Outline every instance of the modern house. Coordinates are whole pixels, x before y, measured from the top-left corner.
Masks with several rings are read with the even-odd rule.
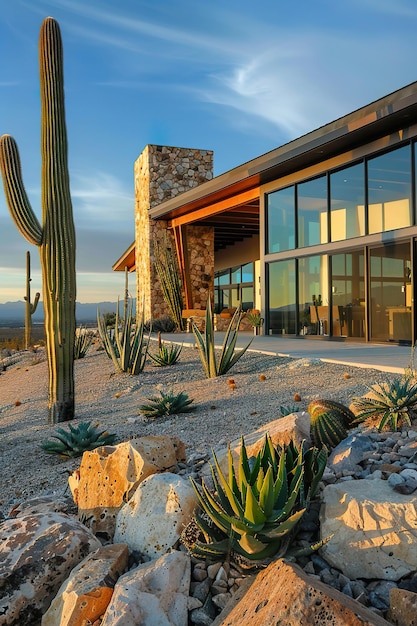
[[[208,295],[214,293],[216,310],[235,307],[240,301],[245,309],[259,308],[265,320],[263,332],[308,338],[351,339],[372,342],[415,342],[417,329],[414,306],[417,227],[416,202],[417,82],[214,178],[213,152],[147,145],[135,164],[135,241],[114,265],[113,270],[137,270],[137,302],[145,301],[145,316],[157,317],[167,312],[154,266],[154,246],[156,240],[176,248],[185,290],[185,309],[204,309]]]

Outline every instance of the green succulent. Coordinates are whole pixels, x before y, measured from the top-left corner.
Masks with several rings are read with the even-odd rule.
[[[160,396],[155,396],[148,398],[148,403],[141,406],[139,411],[148,418],[154,418],[190,412],[194,409],[190,406],[193,402],[193,400],[189,398],[187,394],[183,392],[176,394],[171,390],[166,392],[160,391]]]
[[[201,486],[191,479],[203,513],[196,512],[195,520],[205,541],[196,541],[189,549],[196,556],[217,560],[226,558],[232,552],[252,561],[285,554],[290,542],[292,533],[303,515],[310,500],[315,495],[327,461],[327,451],[313,448],[305,451],[302,444],[299,450],[293,442],[282,448],[275,448],[267,433],[262,448],[255,457],[248,458],[243,436],[241,446],[237,475],[234,469],[232,451],[228,449],[228,478],[224,475],[213,451],[214,464],[211,468],[214,487],[214,492],[210,491],[203,481]]]
[[[161,339],[161,334],[159,331],[158,336],[158,353],[154,355],[149,353],[149,357],[155,362],[156,366],[161,367],[174,365],[178,360],[183,347],[182,345],[169,344],[165,344]]]
[[[86,328],[80,326],[77,331],[75,335],[74,358],[76,360],[80,359],[85,357],[92,343],[93,339],[93,335],[88,333]]]
[[[76,426],[69,425],[69,430],[67,431],[61,428],[57,429],[56,434],[52,437],[58,441],[47,441],[41,444],[42,449],[49,454],[56,454],[63,457],[76,457],[81,456],[86,451],[92,450],[98,447],[113,444],[116,438],[116,434],[110,434],[106,431],[98,431],[98,424],[91,426],[91,422],[84,422]]]
[[[150,330],[149,335],[145,340],[144,332],[143,313],[141,321],[135,324],[132,312],[132,300],[127,308],[125,319],[121,320],[119,314],[119,302],[118,300],[115,318],[115,328],[108,330],[107,317],[97,312],[98,332],[106,353],[113,362],[118,372],[126,372],[133,375],[136,375],[143,371],[146,362],[146,358],[150,337]]]
[[[342,404],[332,400],[324,399],[315,399],[308,406],[307,411],[310,415],[310,431],[313,444],[318,447],[326,446],[329,451],[337,446],[341,441],[347,437],[348,429],[354,421],[355,416],[349,408]]]
[[[295,404],[292,404],[288,405],[284,405],[280,406],[280,413],[282,417],[284,417],[290,415],[299,411],[299,407]]]
[[[192,320],[192,328],[203,367],[207,378],[214,378],[228,372],[243,355],[249,347],[251,342],[241,350],[236,351],[236,345],[238,334],[239,325],[243,315],[241,305],[237,308],[226,331],[218,362],[216,361],[215,346],[215,340],[213,318],[210,296],[207,301],[205,320],[205,329],[203,335]]]
[[[411,419],[417,412],[417,381],[409,377],[405,377],[391,382],[376,383],[370,387],[368,392],[365,396],[356,398],[352,401],[358,412],[354,423],[359,423],[364,421],[369,418],[374,418],[379,419],[378,430],[382,431],[385,426],[387,426],[394,431],[398,429],[399,424],[411,425]]]

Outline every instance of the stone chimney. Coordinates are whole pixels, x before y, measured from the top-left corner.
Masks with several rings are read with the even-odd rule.
[[[148,210],[213,178],[213,151],[153,145],[147,145],[135,163],[134,169],[135,187],[135,253],[137,310],[140,315],[143,301],[144,305],[144,320],[161,317],[170,313],[165,301],[154,263],[154,236],[160,241],[166,231],[174,249],[175,245],[170,230],[167,230],[167,222],[163,220],[150,220]],[[192,290],[193,308],[205,308],[208,293],[213,290],[214,252],[214,233],[212,227],[189,225],[187,229],[187,251],[189,278]]]

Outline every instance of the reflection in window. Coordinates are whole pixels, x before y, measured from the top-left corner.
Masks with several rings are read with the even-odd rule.
[[[299,287],[298,295],[299,309],[299,321],[300,323],[299,334],[319,334],[324,335],[329,333],[328,322],[328,259],[327,255],[321,255],[300,259],[298,265]]]
[[[267,248],[267,253],[274,253],[295,248],[295,214],[294,187],[290,187],[266,195],[267,225],[268,231]]]
[[[330,176],[331,220],[331,241],[340,241],[351,238],[361,236],[365,234],[365,214],[364,207],[365,203],[364,194],[364,164],[360,163],[333,173]]]
[[[268,294],[268,322],[270,334],[296,334],[296,319],[295,260],[291,260],[271,263],[268,266],[268,279],[269,283]]]
[[[328,242],[327,191],[326,176],[322,176],[318,178],[298,185],[297,189],[298,225],[298,247],[302,247],[320,244]]]
[[[237,266],[215,273],[215,313],[219,313],[224,309],[235,308],[242,304],[243,312],[253,308],[254,304],[254,265],[253,262],[241,266]]]
[[[411,204],[411,162],[410,145],[398,149],[369,160],[368,165],[368,230],[369,234],[406,227],[412,225]]]

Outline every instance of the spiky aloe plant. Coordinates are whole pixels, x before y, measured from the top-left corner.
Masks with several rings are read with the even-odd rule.
[[[326,446],[329,451],[337,446],[341,441],[347,437],[348,429],[356,417],[349,408],[342,404],[332,400],[326,399],[318,399],[311,401],[306,410],[310,415],[310,429],[312,441],[316,447]]]
[[[117,305],[114,331],[107,328],[105,316],[98,311],[97,318],[99,335],[107,354],[114,364],[118,372],[125,372],[134,375],[136,375],[143,371],[146,361],[146,357],[150,339],[150,331],[146,339],[144,333],[143,313],[141,322],[134,325],[134,319],[132,315],[132,301],[130,301],[127,314],[124,320],[120,320],[119,313],[119,300]]]
[[[310,499],[314,497],[327,461],[327,454],[323,448],[320,452],[314,448],[304,451],[302,444],[299,450],[293,442],[281,449],[275,448],[267,433],[262,448],[255,458],[248,459],[243,436],[242,441],[237,476],[234,468],[232,452],[228,450],[228,478],[224,475],[214,452],[212,471],[214,492],[210,491],[203,481],[201,487],[191,478],[192,483],[204,514],[197,513],[195,520],[204,538],[189,548],[195,556],[222,559],[234,552],[251,561],[285,554],[293,532],[305,511]],[[205,515],[209,517],[210,523],[205,519]]]
[[[7,204],[13,220],[21,234],[31,243],[39,247],[43,281],[43,301],[45,317],[45,327],[49,374],[48,422],[55,423],[70,420],[74,418],[74,353],[76,285],[75,262],[75,235],[69,182],[64,98],[62,41],[58,23],[49,16],[42,23],[39,40],[40,85],[42,112],[41,137],[42,167],[42,227],[33,211],[23,185],[19,153],[15,140],[9,135],[3,135],[0,139],[0,165]]]
[[[155,236],[154,239],[155,267],[160,281],[164,299],[170,310],[173,318],[177,326],[180,330],[184,330],[185,321],[182,317],[183,303],[181,275],[176,255],[168,241],[166,232],[164,232],[164,239],[162,245]]]
[[[356,416],[355,423],[359,423],[371,418],[375,419],[379,421],[378,430],[382,431],[386,425],[392,430],[397,430],[400,424],[411,425],[411,419],[417,415],[417,384],[416,380],[409,377],[404,377],[400,379],[390,382],[376,383],[370,387],[368,392],[365,396],[354,398],[353,405],[358,412]]]
[[[167,416],[190,412],[194,409],[190,406],[193,402],[193,400],[189,398],[187,394],[183,392],[176,394],[171,390],[165,392],[160,390],[160,396],[153,396],[149,398],[147,403],[142,405],[139,410],[146,417],[152,419],[163,416]]]
[[[84,422],[76,426],[69,425],[68,432],[61,428],[57,428],[56,435],[51,436],[57,441],[47,441],[40,445],[44,451],[50,454],[56,454],[62,457],[76,457],[80,456],[86,451],[92,450],[98,447],[113,444],[116,438],[116,434],[110,434],[106,431],[98,431],[98,424],[91,426],[91,422]]]
[[[158,353],[153,355],[154,354],[149,353],[149,356],[154,362],[158,367],[171,366],[178,362],[180,354],[182,350],[183,345],[166,344],[162,341],[161,337],[161,333],[159,331],[158,336]]]
[[[92,343],[93,339],[93,335],[87,332],[87,328],[80,326],[76,332],[75,341],[74,357],[76,361],[77,360],[85,357]]]
[[[236,310],[230,322],[226,332],[220,353],[219,361],[216,360],[215,339],[213,317],[210,297],[208,297],[206,309],[204,334],[197,328],[196,324],[192,321],[192,329],[196,342],[202,364],[207,378],[213,378],[227,373],[244,354],[251,344],[252,340],[245,347],[236,352],[236,344],[239,330],[239,326],[243,313],[240,305]]]

